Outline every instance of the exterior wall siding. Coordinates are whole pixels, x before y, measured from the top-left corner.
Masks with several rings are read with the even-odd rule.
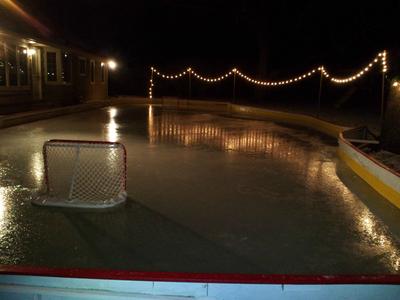
[[[71,105],[90,101],[107,99],[108,95],[108,72],[105,59],[82,51],[77,49],[71,49],[49,43],[43,42],[32,44],[26,43],[26,39],[19,38],[18,36],[11,33],[5,34],[0,33],[0,47],[3,45],[14,45],[24,47],[25,51],[30,48],[37,50],[33,55],[40,55],[40,65],[41,83],[42,99],[35,99],[34,92],[32,75],[33,71],[33,61],[31,57],[28,57],[28,85],[24,86],[0,86],[0,114],[5,114],[28,110],[41,107],[62,105]],[[67,83],[61,81],[59,76],[57,82],[47,82],[46,77],[46,51],[57,51],[57,67],[58,75],[60,74],[62,55],[63,51],[67,52],[71,59],[71,80]],[[96,61],[95,81],[90,83],[90,60]],[[80,74],[79,58],[85,58],[87,62],[86,71],[85,75]],[[105,74],[103,83],[101,80],[100,67],[96,68],[103,62],[104,64]]]

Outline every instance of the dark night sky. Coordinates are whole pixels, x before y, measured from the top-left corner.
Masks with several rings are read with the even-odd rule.
[[[117,58],[121,65],[120,80],[130,86],[132,82],[137,82],[138,89],[131,92],[141,93],[149,66],[154,65],[168,72],[178,71],[190,65],[205,74],[217,74],[235,66],[249,74],[271,78],[300,73],[312,67],[322,64],[326,65],[332,73],[338,74],[360,67],[382,49],[397,49],[398,16],[400,15],[400,1],[359,1],[355,2],[325,1],[223,1],[201,0],[191,1],[179,0],[133,1],[72,0],[66,1],[42,0],[20,0],[19,2],[29,11],[52,29],[54,35],[63,37],[73,43],[106,55]]]

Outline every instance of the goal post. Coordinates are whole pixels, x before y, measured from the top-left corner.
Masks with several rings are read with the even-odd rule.
[[[123,144],[116,142],[90,141],[74,140],[58,140],[46,141],[43,146],[44,172],[46,188],[45,194],[33,200],[34,204],[49,206],[76,207],[89,208],[101,208],[112,207],[125,201],[127,196],[126,187],[127,168],[126,165],[126,150]]]

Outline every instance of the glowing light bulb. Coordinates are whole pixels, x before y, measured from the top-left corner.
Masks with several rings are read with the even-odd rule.
[[[117,67],[117,63],[113,60],[109,60],[108,62],[108,66],[111,70],[115,70]]]
[[[31,48],[26,49],[28,50],[24,50],[24,54],[27,54],[28,56],[32,56],[36,54],[36,50]]]

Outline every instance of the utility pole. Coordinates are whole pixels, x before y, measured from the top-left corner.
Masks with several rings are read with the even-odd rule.
[[[237,68],[233,69],[233,102],[235,102],[236,94],[236,69]]]
[[[189,68],[188,71],[188,99],[191,99],[191,68]]]
[[[384,116],[384,105],[385,87],[385,72],[382,72],[381,90],[381,105],[380,118],[380,122],[381,128],[383,128]]]

